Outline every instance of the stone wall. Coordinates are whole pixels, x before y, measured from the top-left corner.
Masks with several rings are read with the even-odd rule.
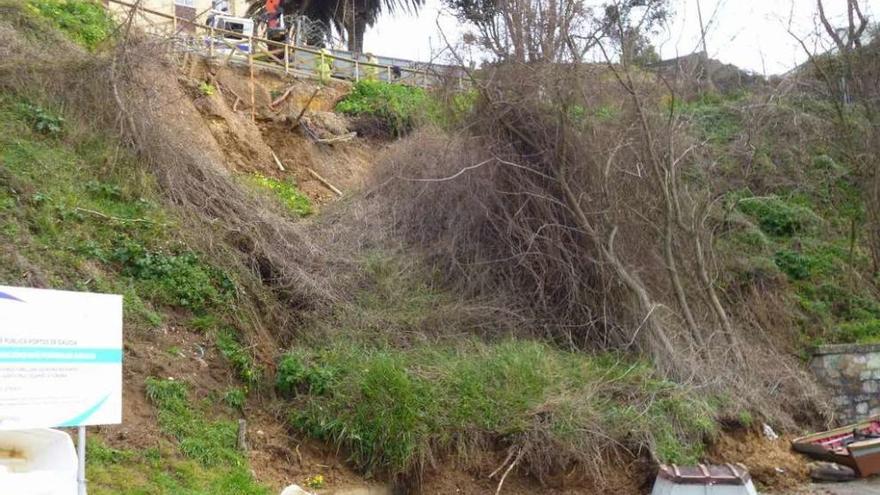
[[[834,407],[838,415],[839,422],[843,424],[856,422],[871,416],[880,415],[880,344],[862,345],[847,345],[823,345],[814,350],[810,365],[818,380],[831,392]]]

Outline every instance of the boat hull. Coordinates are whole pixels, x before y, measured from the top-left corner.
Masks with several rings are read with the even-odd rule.
[[[880,473],[880,438],[873,438],[861,439],[857,436],[874,436],[880,434],[880,415],[858,423],[798,438],[792,441],[792,449],[818,460],[837,463],[854,469],[861,477],[865,477]]]

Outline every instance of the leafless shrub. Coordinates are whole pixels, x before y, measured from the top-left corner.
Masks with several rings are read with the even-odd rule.
[[[816,411],[817,390],[800,367],[765,343],[786,337],[766,335],[750,316],[734,310],[736,303],[718,289],[713,236],[723,209],[713,182],[713,156],[673,111],[677,87],[627,65],[539,65],[498,67],[481,87],[481,98],[465,130],[451,137],[428,131],[413,137],[391,152],[372,194],[388,206],[383,216],[391,224],[391,234],[423,249],[448,284],[467,297],[501,293],[530,319],[529,331],[573,348],[630,350],[651,356],[658,369],[681,382],[737,397],[743,407],[758,409],[790,426],[793,417],[778,405],[779,398],[803,411]],[[770,366],[772,379],[762,371]]]

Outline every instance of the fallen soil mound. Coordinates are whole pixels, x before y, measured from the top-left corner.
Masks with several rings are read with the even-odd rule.
[[[715,463],[742,463],[747,467],[752,478],[760,488],[783,493],[787,490],[809,483],[809,459],[791,450],[791,441],[794,437],[784,435],[777,439],[771,440],[759,433],[752,431],[738,431],[719,435],[712,443],[707,456],[709,461]]]

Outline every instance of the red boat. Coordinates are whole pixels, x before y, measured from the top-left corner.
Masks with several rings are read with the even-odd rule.
[[[880,416],[875,416],[862,422],[798,438],[792,441],[792,446],[794,450],[819,460],[833,462],[853,468],[860,476],[865,477],[880,473]]]

